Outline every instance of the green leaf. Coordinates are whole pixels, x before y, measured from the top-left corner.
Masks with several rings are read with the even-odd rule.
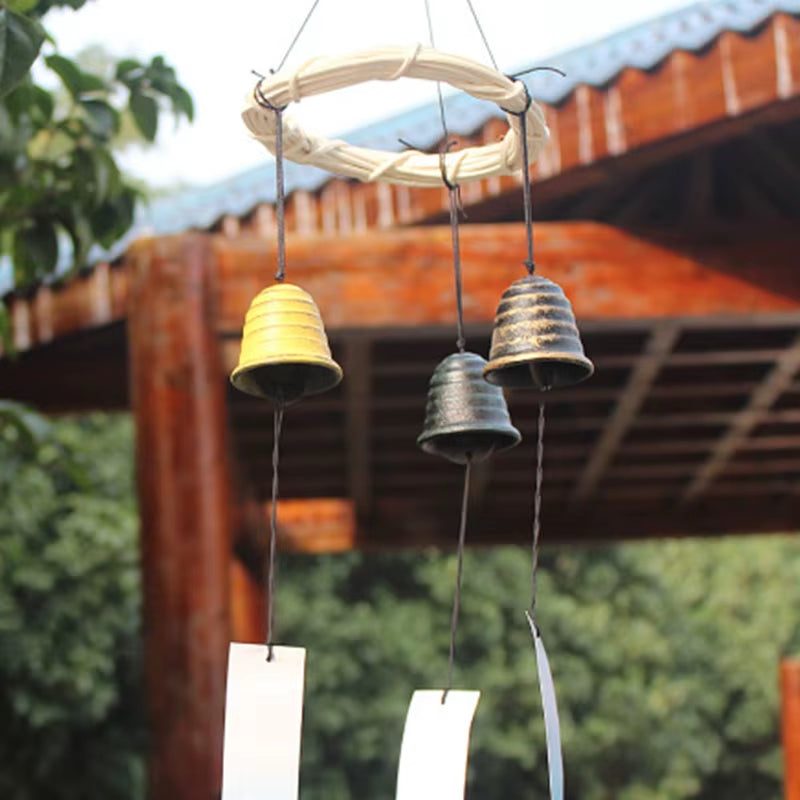
[[[20,14],[26,14],[34,9],[40,0],[7,0],[6,4],[11,10]]]
[[[158,122],[158,106],[156,100],[150,95],[138,92],[131,94],[130,103],[130,108],[135,122],[139,130],[145,139],[151,142],[155,140]]]
[[[45,35],[43,28],[37,22],[3,7],[0,11],[0,96],[4,95],[25,77],[38,54]]]
[[[55,269],[58,259],[58,245],[56,228],[50,219],[41,218],[34,221],[31,226],[19,229],[15,232],[13,248],[13,254],[15,270],[25,270],[26,274],[30,275],[29,267],[33,267],[34,274],[38,276],[51,273]]]
[[[173,108],[176,114],[183,113],[189,121],[193,121],[194,117],[194,105],[193,100],[188,91],[177,84],[169,94],[170,99],[172,100]]]
[[[144,66],[137,60],[128,58],[122,60],[117,63],[115,74],[116,79],[130,86],[130,81],[141,77],[144,73]]]
[[[118,215],[116,207],[113,203],[106,202],[94,210],[90,218],[90,223],[93,236],[105,246],[110,246],[113,242],[119,221]]]
[[[40,86],[26,82],[18,85],[8,93],[5,99],[5,106],[17,120],[27,114],[40,128],[51,120],[54,108],[54,101],[52,95]]]
[[[103,100],[93,99],[85,99],[80,102],[89,117],[90,127],[93,133],[102,138],[107,139],[111,137],[119,128],[120,121],[118,112],[111,106]]]
[[[130,227],[133,221],[134,197],[132,192],[124,192],[112,201],[106,202],[95,210],[91,215],[90,222],[93,236],[105,247],[111,247]]]
[[[107,82],[97,75],[84,71],[80,71],[80,92],[83,94],[94,92],[109,92],[109,87]]]
[[[51,69],[59,76],[72,97],[77,98],[82,90],[82,74],[80,69],[72,60],[57,54],[46,57],[45,62],[50,69]]]
[[[120,175],[119,170],[110,152],[103,149],[95,149],[90,153],[94,175],[95,191],[95,198],[97,203],[102,203],[118,192],[120,181]]]
[[[73,207],[68,215],[64,215],[61,220],[69,235],[73,245],[73,264],[77,269],[85,266],[88,260],[88,254],[93,242],[90,222],[84,215],[83,209]]]

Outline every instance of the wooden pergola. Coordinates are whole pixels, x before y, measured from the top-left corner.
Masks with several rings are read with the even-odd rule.
[[[559,103],[544,106],[553,140],[533,172],[537,269],[563,287],[575,307],[587,353],[598,369],[591,381],[548,397],[544,511],[548,543],[583,543],[631,538],[795,531],[800,526],[800,90],[800,19],[776,12],[745,33],[722,31],[692,50],[674,49],[646,70],[628,66],[602,85],[576,84]],[[135,415],[145,597],[146,660],[152,732],[151,781],[153,800],[210,800],[219,796],[225,665],[229,640],[260,640],[262,624],[260,575],[270,476],[271,408],[229,387],[247,304],[272,278],[275,245],[273,207],[263,202],[241,216],[221,215],[210,228],[138,240],[118,259],[58,285],[8,297],[18,358],[0,360],[1,393],[55,414],[96,408],[132,410]],[[288,201],[288,277],[316,297],[345,380],[336,390],[289,409],[282,444],[280,547],[310,553],[454,544],[453,509],[462,473],[416,448],[430,373],[455,344],[451,254],[446,192],[329,180],[314,191],[296,189]],[[469,222],[461,228],[468,348],[485,355],[496,303],[508,284],[523,274],[524,238],[518,180],[489,179],[462,187]],[[537,396],[520,392],[509,397],[514,422],[529,441],[475,469],[469,537],[472,544],[527,543]],[[479,128],[464,131],[463,142],[494,140],[505,125],[487,114]]]

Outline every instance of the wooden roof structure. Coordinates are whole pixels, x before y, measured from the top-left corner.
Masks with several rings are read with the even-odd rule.
[[[553,140],[533,171],[538,271],[560,284],[572,300],[595,375],[583,385],[547,396],[544,528],[548,542],[594,542],[620,538],[790,531],[800,523],[800,70],[800,19],[777,10],[744,31],[723,30],[691,50],[673,49],[645,70],[628,65],[601,85],[577,84],[556,104],[544,104]],[[151,759],[153,798],[210,798],[218,786],[225,649],[230,638],[257,637],[261,623],[258,579],[270,477],[271,409],[227,385],[248,303],[271,279],[275,246],[274,208],[265,201],[240,214],[221,214],[209,228],[135,241],[119,258],[63,283],[8,297],[18,358],[0,360],[0,392],[55,413],[93,408],[132,409],[137,423],[139,492],[142,506],[149,676],[156,748]],[[417,450],[428,380],[438,360],[455,349],[454,310],[446,192],[366,184],[331,178],[315,189],[294,188],[288,205],[288,278],[310,291],[320,306],[336,358],[346,370],[341,387],[288,410],[282,441],[280,546],[298,552],[452,544],[462,471]],[[468,348],[485,355],[497,300],[510,282],[523,274],[524,242],[519,182],[510,178],[480,181],[461,189],[468,219],[461,232]],[[468,537],[472,544],[528,543],[537,395],[512,392],[508,402],[524,443],[475,469]],[[504,124],[488,116],[477,128],[461,131],[465,143],[495,140]]]

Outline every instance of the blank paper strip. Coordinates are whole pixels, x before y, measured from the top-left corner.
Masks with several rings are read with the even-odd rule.
[[[415,691],[410,704],[403,736],[399,767],[396,800],[463,800],[464,796],[471,726],[480,695],[479,691],[450,691],[442,704],[443,691],[435,690]]]
[[[222,800],[298,800],[305,661],[306,651],[302,648],[274,647],[272,661],[267,662],[267,646],[232,643],[229,650],[224,741]]]
[[[543,642],[536,626],[528,615],[529,622],[534,640],[545,727],[549,777],[550,793],[551,800],[563,800],[564,794],[564,773],[559,719],[555,689],[547,655]]]

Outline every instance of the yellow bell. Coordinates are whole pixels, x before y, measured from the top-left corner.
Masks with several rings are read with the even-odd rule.
[[[245,318],[239,363],[231,375],[231,381],[235,387],[244,392],[283,405],[293,402],[304,396],[323,392],[335,386],[341,381],[343,374],[341,367],[333,360],[319,310],[311,295],[296,285],[281,283],[270,286],[260,292],[252,302]]]

